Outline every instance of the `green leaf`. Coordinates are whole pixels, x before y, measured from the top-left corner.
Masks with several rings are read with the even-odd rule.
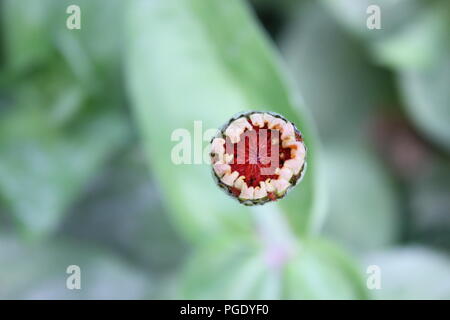
[[[358,135],[364,130],[367,124],[373,117],[374,110],[381,105],[391,101],[392,91],[388,75],[371,65],[362,47],[346,33],[327,11],[316,2],[302,2],[284,32],[281,43],[282,51],[304,97],[306,104],[310,107],[322,138],[325,144],[332,142],[342,144],[350,137]]]
[[[67,208],[77,196],[81,189],[101,165],[117,148],[123,144],[127,136],[127,128],[120,114],[115,111],[100,113],[82,122],[73,125],[70,132],[53,127],[49,124],[49,120],[43,113],[32,108],[18,108],[2,116],[0,127],[0,194],[11,209],[15,219],[25,230],[31,236],[42,236],[54,230]]]
[[[183,275],[181,290],[181,297],[185,299],[277,299],[279,296],[279,277],[274,273],[269,270],[264,262],[264,257],[261,251],[257,250],[258,246],[257,243],[247,246],[237,242],[221,241],[208,246],[193,256]]]
[[[394,189],[384,169],[362,140],[361,133],[367,131],[367,124],[373,121],[373,115],[379,106],[391,101],[392,91],[387,75],[372,66],[361,47],[354,41],[318,2],[304,2],[297,8],[298,12],[286,29],[282,41],[283,52],[305,98],[306,104],[312,106],[312,111],[323,140],[324,181],[329,195],[327,217],[324,228],[327,235],[331,235],[334,239],[357,251],[378,247],[391,243],[397,236],[397,209]]]
[[[427,165],[428,169],[424,171],[409,184],[410,201],[408,206],[411,211],[411,227],[410,236],[413,241],[417,241],[439,247],[450,249],[450,220],[450,199],[448,196],[450,193],[450,162],[444,158],[442,159],[436,159]]]
[[[333,246],[321,240],[315,239],[306,240],[299,245],[288,247],[277,246],[272,243],[263,246],[258,239],[240,238],[235,241],[219,241],[209,244],[194,255],[182,277],[181,297],[185,299],[362,299],[367,297],[359,271],[354,267],[353,262]]]
[[[445,58],[435,62],[434,65],[422,70],[407,70],[399,72],[399,83],[402,95],[405,102],[405,107],[408,114],[412,120],[417,126],[428,138],[448,151],[450,151],[450,92],[448,89],[450,81],[450,49],[446,54]]]
[[[52,26],[54,44],[59,53],[64,57],[73,73],[85,84],[87,90],[94,88],[106,89],[109,94],[115,94],[111,87],[121,85],[121,69],[120,62],[123,55],[123,12],[125,4],[122,0],[53,0],[56,18]],[[69,14],[60,14],[70,5],[78,5],[81,10],[81,30],[70,30],[66,28],[66,20]]]
[[[42,236],[54,230],[68,207],[78,196],[81,190],[103,164],[127,139],[128,130],[126,118],[117,108],[124,94],[119,85],[121,13],[121,1],[95,1],[81,0],[69,1],[47,0],[38,2],[25,0],[21,1],[5,1],[2,5],[2,14],[5,18],[6,69],[11,79],[6,78],[8,94],[12,98],[2,115],[0,127],[0,196],[10,208],[15,219],[29,236]],[[82,12],[81,30],[67,30],[66,25],[68,4],[78,4]],[[110,29],[105,35],[105,26]]]
[[[0,299],[145,299],[152,298],[154,293],[154,286],[151,278],[140,270],[131,266],[109,252],[88,246],[73,243],[64,239],[53,239],[51,243],[29,244],[17,241],[12,236],[3,234],[0,238],[2,245],[0,249],[0,259],[2,263],[0,267]],[[80,267],[81,275],[81,290],[69,290],[66,286],[66,280],[71,275],[66,273],[67,267],[71,265],[76,265]]]
[[[15,72],[25,72],[40,65],[53,62],[57,53],[64,57],[74,73],[84,82],[86,86],[101,85],[95,81],[99,73],[111,78],[116,77],[119,70],[118,63],[121,53],[123,0],[43,0],[38,2],[31,0],[16,1],[12,0],[6,0],[2,5],[2,13],[4,17],[5,41],[7,63]],[[66,19],[70,16],[66,12],[66,8],[70,5],[78,5],[81,10],[81,30],[69,30],[66,26]]]
[[[13,70],[23,70],[30,67],[38,62],[42,62],[50,58],[52,52],[51,39],[51,34],[47,32],[49,25],[49,14],[52,4],[50,0],[36,1],[22,1],[6,0],[1,3],[2,26],[4,31],[5,55],[8,63]]]
[[[400,299],[404,300],[411,299],[415,300],[428,299],[450,299],[450,260],[448,255],[425,247],[417,246],[411,246],[402,248],[396,248],[386,251],[382,251],[370,254],[364,258],[365,265],[376,265],[380,267],[381,273],[381,289],[372,291],[375,298],[380,299]]]
[[[413,68],[421,68],[432,64],[437,59],[442,58],[442,52],[448,49],[450,44],[449,40],[450,20],[448,1],[431,1],[409,0],[394,1],[386,0],[364,0],[356,2],[351,0],[323,0],[323,2],[343,25],[351,32],[362,38],[367,44],[377,62],[398,69]],[[380,12],[381,29],[371,30],[366,27],[366,19],[370,16],[366,11],[369,5],[379,5]]]
[[[358,1],[348,0],[321,0],[325,6],[347,30],[370,41],[375,40],[379,40],[390,36],[400,30],[406,25],[415,21],[415,20],[427,6],[437,1],[405,0],[394,1],[390,0],[362,0]],[[380,7],[381,25],[381,29],[372,30],[367,28],[367,18],[371,15],[367,13],[367,8],[371,5],[376,5]]]
[[[397,240],[400,230],[399,204],[395,188],[387,173],[373,153],[364,143],[352,143],[329,145],[325,152],[326,158],[326,173],[330,197],[328,218],[324,226],[324,233],[328,235],[334,240],[358,252],[365,252],[393,244]]]
[[[366,299],[369,297],[362,277],[362,272],[346,254],[332,244],[321,239],[310,239],[301,244],[296,256],[288,263],[285,270],[283,282],[284,286],[284,293],[283,298],[288,299]]]
[[[14,104],[15,108],[34,108],[36,113],[39,110],[48,117],[47,123],[49,127],[57,127],[62,128],[66,127],[75,121],[83,115],[89,114],[92,110],[92,96],[89,91],[86,91],[83,86],[70,71],[65,63],[59,60],[55,60],[46,70],[35,74],[22,81],[19,81],[9,88],[10,93],[14,98]]]
[[[109,162],[102,174],[91,183],[88,189],[77,203],[71,210],[61,227],[59,233],[69,235],[73,238],[100,244],[120,252],[134,262],[143,266],[154,274],[158,272],[158,276],[172,272],[182,262],[189,251],[187,245],[183,243],[168,220],[168,215],[162,204],[157,184],[148,172],[147,162],[140,148],[133,145]],[[100,223],[103,228],[98,228]]]
[[[131,1],[128,22],[127,66],[130,92],[136,117],[144,138],[149,159],[156,176],[161,183],[164,196],[180,230],[191,238],[200,241],[218,233],[248,232],[251,227],[249,210],[226,196],[215,186],[211,176],[209,165],[174,165],[171,160],[171,149],[176,143],[169,140],[174,129],[185,128],[192,133],[194,120],[202,120],[203,130],[220,127],[236,112],[255,109],[279,112],[298,125],[304,134],[308,148],[308,171],[303,182],[279,203],[296,232],[303,233],[311,231],[317,224],[319,196],[318,165],[316,138],[310,120],[291,87],[287,84],[277,55],[255,22],[251,12],[239,1],[202,1],[196,0],[182,1],[138,1]],[[209,141],[203,141],[202,146],[207,146]]]
[[[440,6],[435,6],[423,11],[417,18],[411,18],[411,22],[395,33],[379,41],[376,41],[371,45],[375,58],[379,63],[399,69],[419,69],[431,65],[442,57],[444,52],[450,48],[449,32],[450,28],[449,18],[450,20],[449,8],[442,5]]]

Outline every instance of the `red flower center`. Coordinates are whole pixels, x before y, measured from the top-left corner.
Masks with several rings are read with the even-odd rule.
[[[274,172],[277,167],[281,168],[286,160],[291,158],[291,148],[282,148],[281,142],[280,131],[273,129],[268,129],[267,126],[260,128],[253,125],[253,130],[244,132],[241,136],[240,142],[232,144],[229,138],[226,138],[226,149],[228,154],[232,149],[233,160],[230,166],[232,172],[237,171],[240,176],[244,176],[246,184],[250,187],[254,187],[259,186],[261,181],[265,181],[268,179],[277,179],[278,175]],[[273,151],[277,153],[272,155]]]

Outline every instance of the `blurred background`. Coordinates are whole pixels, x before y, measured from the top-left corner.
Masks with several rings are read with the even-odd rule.
[[[418,0],[251,0],[0,0],[0,299],[450,299],[450,2],[445,0],[422,1]],[[204,130],[221,126],[236,112],[255,109],[277,111],[298,125],[308,145],[308,170],[303,182],[281,202],[250,209],[240,205],[215,187],[208,164],[172,164],[170,156],[175,143],[170,134],[179,127],[193,132],[193,120],[202,120]],[[68,30],[66,8],[73,3],[81,8],[81,30]],[[381,30],[368,30],[366,8],[373,3],[381,8]],[[81,290],[66,289],[68,265],[81,267]],[[369,290],[366,284],[370,264],[381,269],[381,289]]]

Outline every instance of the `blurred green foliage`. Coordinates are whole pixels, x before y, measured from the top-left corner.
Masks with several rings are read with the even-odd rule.
[[[450,228],[450,134],[450,42],[449,6],[446,0],[359,1],[343,0],[302,1],[144,0],[1,0],[0,87],[0,298],[47,299],[160,298],[217,299],[381,299],[450,298],[449,232]],[[236,112],[254,109],[276,111],[295,122],[305,136],[308,152],[308,169],[304,180],[283,201],[254,208],[243,207],[215,187],[208,164],[176,165],[171,161],[172,131],[184,127],[192,133],[194,120],[202,120],[203,130],[219,127]],[[373,264],[382,267],[382,290],[368,291],[365,286],[366,266]],[[69,291],[65,286],[67,265],[78,264],[82,270],[82,291]],[[366,27],[367,5],[378,4],[382,11],[382,29],[369,31]],[[67,5],[78,4],[82,11],[82,29],[66,29]],[[204,148],[210,139],[200,136]],[[267,32],[279,46],[281,55]]]
[[[97,38],[101,37],[102,26],[112,21],[119,21],[119,8],[113,6],[105,23],[90,17],[102,8],[106,1],[82,1],[78,3],[85,8],[86,31],[71,33],[68,29],[54,27],[58,25],[65,25],[65,9],[69,1],[4,1],[2,5],[5,57],[6,63],[3,69],[7,89],[6,104],[2,113],[0,128],[1,132],[0,187],[2,197],[14,213],[14,217],[29,236],[42,236],[56,228],[63,214],[104,161],[116,152],[126,142],[129,131],[124,113],[119,107],[123,98],[119,77],[120,62],[117,52],[120,47],[117,35],[99,45]]]
[[[383,271],[383,289],[374,292],[376,298],[381,299],[448,299],[450,290],[450,284],[447,279],[450,266],[448,256],[429,248],[418,246],[405,246],[405,247],[386,250],[382,252],[374,252],[368,255],[364,259],[367,264],[372,264],[376,263]]]

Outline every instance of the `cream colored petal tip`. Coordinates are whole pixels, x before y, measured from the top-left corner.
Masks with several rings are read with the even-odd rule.
[[[222,177],[227,173],[230,173],[231,171],[231,169],[230,165],[223,163],[218,162],[213,165],[214,170],[217,175],[217,176]]]
[[[291,155],[292,158],[298,158],[302,160],[305,158],[306,150],[303,143],[301,142],[296,142],[294,146],[292,146]]]
[[[284,124],[284,125],[281,129],[282,134],[281,135],[281,139],[283,140],[287,138],[292,136],[295,137],[295,131],[293,125],[289,122],[288,122]]]
[[[235,171],[231,173],[227,173],[222,177],[221,181],[225,184],[231,187],[232,187],[236,179],[238,178],[239,174],[237,171]]]
[[[264,127],[264,122],[263,115],[260,113],[255,113],[250,115],[250,119],[253,125],[256,126],[260,127],[260,128]]]
[[[279,177],[283,179],[284,180],[289,181],[292,177],[294,173],[292,169],[285,167],[283,167],[279,172]]]
[[[286,122],[283,120],[279,118],[273,117],[272,122],[271,120],[268,124],[269,129],[279,129],[279,130],[284,127],[285,124],[286,126]]]
[[[242,189],[244,184],[245,184],[244,179],[245,181],[245,177],[244,176],[240,176],[235,180],[234,185],[234,187],[238,189],[239,190],[241,190]]]
[[[275,118],[275,117],[267,113],[265,113],[264,112],[263,117],[264,122],[268,124],[269,125]]]
[[[234,121],[229,125],[234,127],[239,128],[243,131],[242,132],[246,130],[244,129],[251,130],[253,129],[252,125],[248,122],[247,118],[243,117]]]
[[[260,186],[255,188],[254,191],[254,199],[259,199],[263,198],[267,196],[267,192],[266,187],[264,182],[260,182]]]
[[[248,186],[244,183],[243,187],[239,196],[239,198],[243,199],[244,200],[249,200],[254,199],[254,187],[246,187]]]
[[[275,191],[275,187],[272,185],[272,181],[271,179],[267,179],[265,182],[266,191],[269,192],[273,192]]]
[[[296,141],[294,136],[290,136],[286,137],[283,141],[282,139],[282,147],[285,148],[290,148],[294,146],[297,141]]]
[[[231,143],[238,143],[240,140],[240,136],[243,132],[244,130],[236,126],[230,125],[225,131],[225,135],[230,139]]]
[[[287,189],[290,185],[291,184],[287,181],[283,179],[278,179],[276,180],[272,180],[271,184],[275,187],[276,191],[277,194],[280,195],[284,194]]]
[[[295,158],[297,159],[290,159],[286,161],[285,162],[283,167],[289,168],[293,170],[294,174],[297,175],[300,171],[304,161],[300,160],[302,159]]]
[[[216,138],[212,141],[211,148],[211,152],[217,154],[223,154],[225,151],[225,146],[224,148],[225,142],[226,141],[222,138]]]

